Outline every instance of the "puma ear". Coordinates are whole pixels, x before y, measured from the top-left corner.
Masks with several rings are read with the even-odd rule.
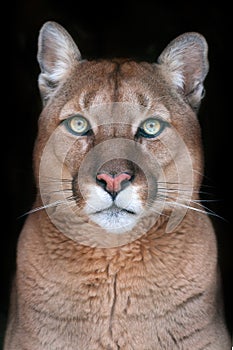
[[[42,27],[39,34],[37,59],[40,67],[41,72],[39,76],[39,88],[44,105],[55,90],[71,70],[75,62],[81,60],[81,55],[76,45],[71,37],[63,27],[57,23],[52,21],[47,21]]]
[[[167,46],[159,57],[158,62],[164,72],[172,81],[175,86],[182,91],[191,107],[195,110],[198,110],[201,100],[204,95],[204,90],[203,83],[209,68],[207,55],[208,51],[207,43],[205,39],[201,34],[194,32],[188,32],[179,36],[175,39]]]

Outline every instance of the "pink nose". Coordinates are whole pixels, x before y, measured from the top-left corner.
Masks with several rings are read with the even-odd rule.
[[[131,176],[129,174],[125,173],[121,173],[117,175],[112,175],[104,173],[102,173],[97,175],[97,180],[102,181],[105,183],[105,189],[109,192],[111,193],[115,193],[119,192],[122,188],[122,184],[129,181],[131,178]]]

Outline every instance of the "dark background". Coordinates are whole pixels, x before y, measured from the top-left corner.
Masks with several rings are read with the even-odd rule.
[[[90,2],[86,1],[36,0],[23,0],[8,4],[8,10],[2,13],[2,19],[7,22],[2,31],[2,36],[8,44],[1,51],[7,62],[2,67],[2,72],[7,74],[6,83],[2,88],[6,94],[2,103],[2,136],[4,143],[2,150],[4,181],[2,185],[3,189],[2,203],[5,208],[2,219],[1,247],[0,324],[0,335],[4,330],[8,307],[10,284],[15,267],[16,242],[25,219],[21,215],[30,210],[35,194],[33,183],[32,166],[32,152],[37,130],[37,119],[41,109],[41,105],[37,83],[39,69],[36,58],[38,32],[43,23],[48,20],[55,20],[66,28],[77,43],[84,59],[114,56],[128,56],[142,60],[155,61],[167,44],[178,35],[188,31],[198,31],[205,36],[209,45],[210,70],[205,82],[206,94],[199,112],[200,123],[202,128],[204,148],[206,162],[204,184],[204,191],[210,193],[204,198],[217,200],[206,205],[224,219],[213,217],[218,241],[220,266],[222,271],[227,325],[232,328],[232,310],[231,293],[232,262],[231,189],[232,137],[230,108],[232,101],[230,86],[230,76],[232,69],[230,26],[231,10],[224,2],[208,5],[196,1],[191,5],[187,2],[126,1]]]

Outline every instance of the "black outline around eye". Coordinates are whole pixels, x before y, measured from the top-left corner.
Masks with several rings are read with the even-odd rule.
[[[158,118],[149,118],[145,120],[144,120],[140,125],[138,129],[136,134],[136,138],[142,137],[147,138],[155,138],[160,135],[165,128],[166,127],[170,125],[165,121],[162,120]],[[143,124],[148,120],[149,120],[152,119],[159,121],[159,122],[161,126],[160,130],[156,133],[154,134],[150,134],[146,133],[142,127]]]
[[[92,134],[92,129],[89,122],[84,116],[77,114],[72,116],[71,116],[68,118],[62,121],[62,122],[65,126],[68,131],[72,134],[76,136],[87,136],[88,134]],[[87,128],[83,133],[79,133],[74,131],[70,126],[70,120],[71,120],[76,117],[80,117],[86,120],[87,122],[88,127]]]

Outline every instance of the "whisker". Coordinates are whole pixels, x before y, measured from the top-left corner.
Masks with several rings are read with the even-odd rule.
[[[183,183],[179,182],[180,183],[176,182],[164,181],[160,181],[156,182],[159,184],[172,185],[181,186],[179,185],[185,186],[183,185],[188,186],[192,188],[192,184]]]
[[[190,192],[187,190],[181,190],[173,189],[159,188],[158,190],[159,192],[168,193],[176,193],[178,194],[180,192]],[[220,201],[217,199],[195,199],[191,201],[195,202],[215,202]],[[200,191],[193,191],[193,193],[200,193],[205,194],[212,195],[211,193]],[[186,198],[183,195],[182,198],[191,200],[189,197],[186,197]]]
[[[58,193],[68,192],[72,192],[73,191],[72,188],[68,188],[66,189],[57,190],[49,191],[50,192],[45,191],[45,192],[41,191],[39,192],[43,195],[44,193],[44,195],[48,195]]]
[[[174,188],[176,187],[169,188],[168,186],[162,187],[164,186],[158,186],[158,190],[161,191],[168,192],[172,193],[170,192],[187,192],[192,191],[193,194],[200,194],[200,196],[206,195],[211,196],[213,196],[213,193],[202,190],[202,188],[208,188],[213,188],[213,186],[205,185],[203,186],[202,185],[200,190],[192,190],[192,186],[190,186],[190,189],[180,188]],[[160,181],[162,182],[158,182],[158,184],[170,184],[174,185],[179,186],[179,183],[175,183],[169,182],[171,183],[164,182]]]
[[[66,203],[66,200],[58,200],[52,203],[43,205],[36,208],[30,210],[23,214],[18,218],[20,218],[24,216],[41,210],[49,208],[58,206],[58,205]]]
[[[49,208],[56,207],[62,205],[66,205],[66,207],[69,206],[67,207],[77,206],[77,198],[74,196],[70,196],[64,199],[55,201],[52,203],[46,204],[30,210],[18,217],[21,218],[25,216],[36,212],[42,210]],[[71,201],[71,203],[66,203],[69,201]]]
[[[191,188],[193,187],[192,184],[183,183],[179,182],[180,183],[175,182],[163,181],[159,181],[156,183],[160,184],[171,185],[181,186],[179,185],[186,186]],[[202,183],[201,186],[202,187],[214,188],[214,186]]]
[[[181,189],[173,188],[159,187],[158,190],[161,191],[159,190],[166,192],[172,192],[170,193],[174,192],[178,193],[179,192],[190,192],[190,190],[188,189]]]
[[[44,176],[41,178],[46,179],[48,179],[54,181],[61,181],[68,182],[72,182],[72,178],[61,178],[59,177],[55,178],[57,177],[48,176]]]
[[[157,214],[168,217],[170,216],[162,212],[157,210],[153,207],[154,203],[155,202],[147,202],[146,205],[146,209],[147,207],[150,211],[151,210]],[[162,204],[162,201],[158,200],[157,201],[157,202],[161,202]],[[158,197],[157,199],[159,199]]]
[[[208,214],[215,216],[224,220],[225,220],[225,219],[214,212],[208,208],[205,207],[204,206],[203,210],[198,208],[187,205],[182,203],[176,202],[168,202],[167,201],[168,205],[176,206],[184,208],[193,210],[201,213]],[[205,211],[204,208],[206,209]]]
[[[204,173],[199,171],[195,169],[193,169],[193,171],[200,175],[205,179],[209,181],[211,181],[211,178]]]
[[[186,189],[179,189],[173,188],[159,187],[158,189],[159,191],[172,193],[172,192],[176,193],[175,192],[179,193],[180,192],[190,192],[190,190]],[[208,196],[212,195],[212,193],[204,191],[198,190],[192,190],[193,195],[194,194],[198,193],[196,194],[210,195]]]
[[[59,184],[72,184],[72,179],[60,178],[46,177],[46,180],[45,177],[42,177],[44,178],[40,180],[40,184],[44,185]]]
[[[199,202],[193,201],[195,200],[190,200],[190,202],[199,206],[204,209],[197,208],[194,206],[189,205],[182,203],[178,201],[167,201],[168,206],[169,204],[175,206],[184,208],[188,209],[202,213],[217,217],[225,221],[227,221],[223,217],[219,215],[215,212],[209,208],[205,206]]]
[[[214,199],[196,199],[194,200],[191,201],[197,203],[204,202],[217,202],[220,200]]]
[[[215,212],[206,206],[201,203],[206,202],[212,202],[216,200],[201,200],[203,199],[194,200],[187,197],[188,198],[183,197],[181,198],[185,201],[186,200],[190,203],[195,205],[197,205],[195,206],[179,202],[179,198],[174,199],[173,197],[166,195],[162,193],[158,193],[157,196],[156,200],[161,202],[162,203],[166,202],[166,204],[175,207],[185,208],[205,214],[217,217],[221,219],[222,220],[226,221],[225,218],[219,215]],[[153,207],[154,203],[149,203],[153,211]],[[198,206],[201,208],[195,207],[197,206]],[[158,213],[157,210],[156,213]]]

